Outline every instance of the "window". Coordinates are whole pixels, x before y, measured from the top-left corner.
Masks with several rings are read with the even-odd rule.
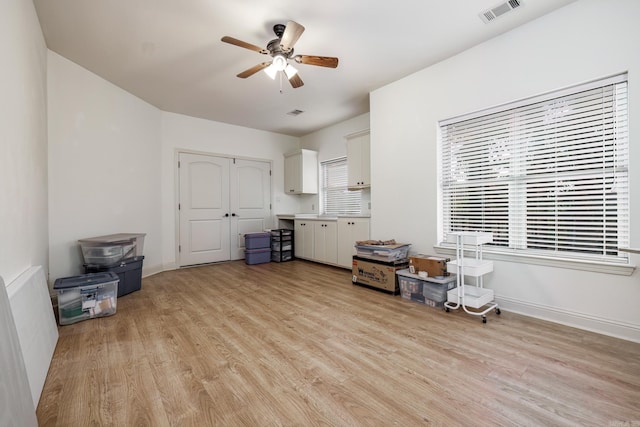
[[[321,180],[322,184],[321,193],[321,212],[326,215],[357,215],[361,213],[361,204],[362,194],[361,190],[351,191],[348,190],[348,176],[347,161],[346,156],[332,160],[321,162]]]
[[[628,136],[627,115],[627,75],[615,77],[461,118],[441,122],[439,126],[440,157],[439,161],[440,195],[443,235],[453,231],[485,231],[494,233],[494,246],[518,253],[590,260],[626,262],[628,256],[617,249],[629,244]]]

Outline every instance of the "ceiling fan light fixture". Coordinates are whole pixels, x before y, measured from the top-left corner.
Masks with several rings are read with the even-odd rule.
[[[296,68],[289,64],[288,63],[284,70],[285,73],[288,79],[289,79],[298,73],[298,71]]]
[[[273,81],[275,79],[277,72],[278,74],[278,69],[272,64],[263,70]]]
[[[287,61],[285,57],[281,55],[276,55],[273,57],[272,66],[274,66],[277,70],[278,71],[283,71],[288,66]]]

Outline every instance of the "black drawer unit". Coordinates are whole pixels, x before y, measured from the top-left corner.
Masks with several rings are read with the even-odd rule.
[[[271,261],[276,262],[283,262],[292,260],[294,257],[294,231],[289,229],[276,229],[271,231]]]

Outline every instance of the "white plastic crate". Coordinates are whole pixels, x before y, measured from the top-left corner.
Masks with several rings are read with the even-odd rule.
[[[485,274],[489,273],[493,271],[493,261],[487,260],[482,260],[471,258],[464,258],[462,264],[464,276],[480,277]],[[453,260],[447,263],[447,268],[448,272],[455,274],[459,272],[457,268],[459,261],[457,260]]]
[[[493,290],[469,285],[464,285],[463,289],[464,291],[464,305],[468,307],[479,308],[493,301],[494,299],[494,294]],[[458,304],[459,300],[458,293],[458,288],[455,288],[447,292],[447,302],[453,304]]]

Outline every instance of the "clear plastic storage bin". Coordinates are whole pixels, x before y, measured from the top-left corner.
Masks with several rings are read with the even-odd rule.
[[[54,290],[57,292],[59,320],[60,325],[66,325],[93,318],[109,316],[116,313],[117,305],[117,297],[119,278],[114,272],[104,272],[102,273],[93,273],[57,279],[54,284]]]
[[[120,233],[116,234],[88,238],[79,240],[85,264],[102,265],[113,265],[125,259],[143,255],[144,238],[146,234],[138,233]]]

